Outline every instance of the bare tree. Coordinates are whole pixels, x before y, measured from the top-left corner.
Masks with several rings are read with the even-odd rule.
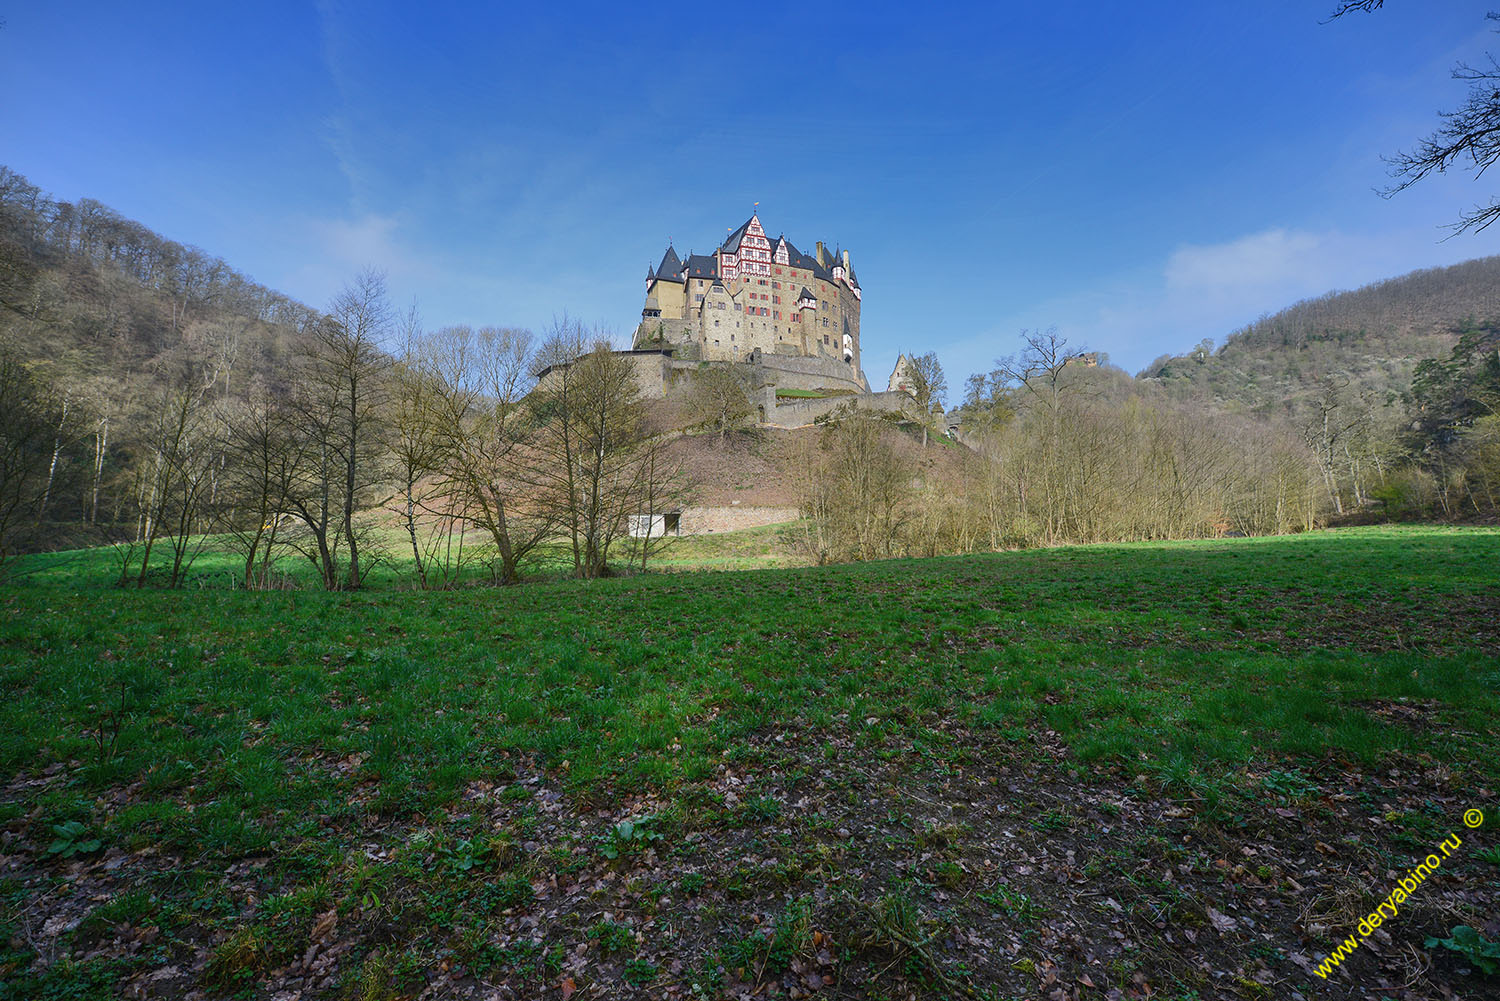
[[[928,445],[928,433],[932,417],[943,412],[946,401],[948,388],[943,369],[935,352],[929,352],[912,357],[909,373],[912,395],[923,416],[923,446]]]
[[[721,445],[725,443],[729,434],[754,428],[755,409],[750,400],[748,378],[737,368],[710,367],[693,373],[683,400],[690,427],[717,434]]]
[[[1450,167],[1461,164],[1478,179],[1500,159],[1500,62],[1487,53],[1483,65],[1458,64],[1452,71],[1453,78],[1470,84],[1469,91],[1463,104],[1453,111],[1441,113],[1438,127],[1410,150],[1399,152],[1386,160],[1393,183],[1380,193],[1389,198],[1431,175],[1446,173]],[[1500,198],[1491,197],[1490,201],[1463,214],[1449,226],[1454,235],[1467,231],[1481,232],[1500,218]],[[1383,8],[1383,0],[1345,0],[1332,13],[1331,18],[1338,18],[1354,12],[1371,12]],[[1489,20],[1500,21],[1500,13],[1492,12],[1487,15]]]
[[[1063,454],[1064,407],[1073,384],[1068,371],[1070,363],[1085,352],[1078,349],[1069,350],[1067,340],[1053,327],[1044,332],[1023,330],[1021,336],[1024,347],[1019,354],[998,360],[990,381],[1000,386],[1008,387],[1018,409],[1037,415],[1041,419],[1028,421],[1041,432],[1041,451],[1031,465],[1031,476],[1024,468],[1016,471],[1023,477],[1023,495],[1027,484],[1033,483],[1042,492],[1040,509],[1046,520],[1046,542],[1050,544],[1064,537],[1063,527],[1070,515],[1068,492],[1064,489]]]
[[[141,563],[134,582],[138,587],[147,584],[155,542],[165,538],[172,553],[167,582],[169,587],[178,587],[203,545],[203,536],[213,515],[205,506],[216,472],[223,442],[208,397],[219,377],[216,366],[186,353],[174,362],[164,387],[152,408],[152,419],[138,457],[143,503],[138,537],[141,543]],[[122,577],[129,567],[122,567]]]
[[[387,417],[389,453],[397,490],[388,507],[400,518],[407,537],[422,589],[432,586],[428,571],[430,559],[445,551],[443,535],[451,534],[451,512],[437,509],[445,506],[438,475],[443,463],[443,441],[437,418],[442,396],[437,380],[424,368],[421,354],[422,332],[415,304],[402,320],[402,356],[393,371]],[[449,574],[441,574],[444,583],[449,583]]]
[[[901,549],[903,531],[913,515],[913,471],[897,453],[887,435],[890,423],[851,408],[829,423],[820,440],[818,457],[813,461],[802,502],[803,513],[811,520],[809,547],[818,562],[874,559],[896,555]]]
[[[318,567],[324,586],[330,590],[361,587],[367,568],[361,566],[361,537],[354,524],[355,514],[373,486],[383,477],[383,440],[390,359],[381,346],[391,329],[393,316],[382,273],[367,269],[335,296],[328,316],[311,328],[309,348],[304,356],[296,398],[298,421],[310,462],[289,499],[291,508],[312,536],[308,555]],[[347,570],[340,570],[338,556],[340,545],[347,549]]]
[[[1349,381],[1330,377],[1324,380],[1319,396],[1313,401],[1308,415],[1301,425],[1302,438],[1316,458],[1329,498],[1337,514],[1342,515],[1345,511],[1339,480],[1339,467],[1351,451],[1351,441],[1367,428],[1368,412],[1346,399]],[[1356,503],[1362,498],[1356,469],[1354,483]]]
[[[629,515],[639,513],[647,471],[644,463],[650,438],[634,368],[628,358],[613,352],[604,338],[590,336],[575,323],[561,321],[542,348],[541,359],[549,363],[546,379],[534,394],[530,411],[535,422],[540,495],[558,513],[558,522],[569,538],[576,575],[590,579],[608,573],[608,556],[613,543],[626,531]]]
[[[440,491],[464,521],[477,527],[493,546],[498,560],[496,580],[504,585],[519,582],[522,562],[550,537],[556,526],[556,509],[537,496],[536,450],[531,439],[532,428],[524,401],[532,386],[532,333],[518,329],[460,326],[445,328],[422,339],[415,364],[426,374],[432,397],[429,414],[439,451]]]
[[[274,587],[274,563],[281,523],[303,462],[307,442],[298,435],[294,412],[278,395],[259,385],[242,402],[227,408],[223,416],[226,451],[225,494],[231,501],[224,520],[231,543],[244,559],[243,587]]]

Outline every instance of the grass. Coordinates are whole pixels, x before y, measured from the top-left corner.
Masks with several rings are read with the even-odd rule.
[[[552,949],[593,940],[614,958],[613,979],[644,991],[665,965],[649,938],[633,956],[620,929],[669,920],[658,909],[759,897],[798,901],[819,881],[840,880],[838,822],[805,815],[789,788],[815,789],[875,818],[881,851],[917,853],[925,894],[955,892],[985,864],[962,845],[982,834],[939,817],[921,823],[857,783],[877,767],[942,799],[944,783],[978,781],[995,797],[1011,783],[997,767],[1045,769],[1046,782],[1130,788],[1232,827],[1263,807],[1316,811],[1334,774],[1374,775],[1400,761],[1438,762],[1461,788],[1493,787],[1500,778],[1500,532],[1488,529],[1364,528],[1286,538],[1106,546],[792,570],[663,575],[496,590],[250,593],[212,588],[175,593],[112,589],[86,553],[34,561],[25,584],[0,589],[0,774],[9,775],[0,812],[9,850],[29,860],[0,896],[0,973],[66,997],[57,977],[125,980],[143,969],[139,951],[102,973],[97,960],[34,967],[41,943],[18,949],[26,909],[104,896],[99,913],[45,948],[82,957],[108,927],[149,921],[160,963],[207,954],[206,983],[221,990],[257,984],[303,954],[319,915],[331,910],[370,939],[338,966],[349,981],[386,987],[438,968],[534,979],[560,976]],[[636,887],[633,923],[583,912],[533,947],[501,931],[555,880],[606,872],[624,894],[629,872],[673,858],[659,890]],[[1025,815],[1017,829],[1040,844],[1096,836],[1076,801],[1037,800],[1025,785],[1000,799]],[[1009,877],[972,902],[986,920],[1028,920],[1054,906]],[[794,829],[803,834],[753,849],[780,862],[717,867],[694,853]],[[1390,826],[1417,846],[1450,821],[1416,807]],[[102,848],[67,859],[46,849],[68,823]],[[764,545],[776,527],[749,541],[721,535],[702,548],[718,559]],[[859,885],[874,914],[912,888]],[[801,910],[786,958],[814,949]],[[649,816],[650,839],[620,838],[618,822]],[[950,923],[902,913],[906,936]],[[1126,907],[1161,914],[1161,889]],[[554,825],[560,802],[589,827]],[[915,978],[937,947],[924,932]],[[793,932],[756,931],[775,951]],[[757,771],[782,777],[755,788]]]
[[[797,551],[794,537],[801,523],[793,522],[737,531],[654,540],[648,569],[685,571],[793,567],[806,561]],[[111,585],[120,577],[116,554],[109,546],[13,558],[6,562],[0,582],[73,588]],[[367,587],[374,591],[416,589],[419,582],[406,535],[393,529],[376,529],[367,542],[362,559],[367,568]],[[233,554],[226,540],[208,536],[187,573],[184,589],[190,591],[234,589],[243,578],[243,559]],[[529,581],[557,581],[569,577],[572,551],[562,541],[535,549],[520,569]],[[288,547],[280,547],[275,570],[295,589],[313,589],[319,586],[318,574],[308,559]],[[491,581],[487,559],[490,551],[471,534],[464,544],[469,555],[455,577],[459,587]],[[626,573],[636,566],[632,539],[617,542],[610,562]],[[164,543],[153,556],[154,567],[171,558]],[[432,569],[433,580],[439,580],[438,570]]]

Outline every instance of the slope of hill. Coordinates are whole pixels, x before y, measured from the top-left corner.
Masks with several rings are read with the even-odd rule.
[[[203,352],[234,352],[236,372],[273,376],[283,369],[292,343],[318,314],[307,306],[256,283],[219,258],[169,239],[89,198],[73,202],[53,199],[13,170],[0,165],[0,343],[75,385],[104,376],[116,388],[125,374],[151,373],[186,345]]]
[[[695,505],[794,508],[802,503],[810,470],[820,461],[823,429],[816,427],[791,429],[767,428],[758,442],[720,444],[714,434],[683,436],[667,446],[668,460],[680,465],[686,480],[692,485],[687,501]],[[906,468],[922,482],[952,484],[960,481],[967,450],[939,438],[924,449],[917,436],[891,425],[882,436]]]
[[[1216,353],[1201,347],[1178,357],[1160,357],[1139,375],[1158,383],[1174,395],[1207,399],[1228,409],[1253,411],[1268,415],[1293,411],[1317,393],[1323,380],[1332,378],[1376,402],[1392,401],[1408,391],[1416,364],[1422,359],[1446,356],[1458,339],[1458,328],[1467,320],[1485,321],[1500,316],[1500,255],[1446,267],[1418,271],[1346,292],[1335,292],[1300,302],[1233,333]]]

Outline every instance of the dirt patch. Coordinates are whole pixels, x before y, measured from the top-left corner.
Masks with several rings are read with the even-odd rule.
[[[1342,771],[1290,784],[1283,772],[1241,774],[1241,797],[1227,810],[1172,796],[1136,775],[1088,775],[1045,728],[1008,736],[941,727],[919,746],[878,739],[881,720],[840,718],[832,726],[753,734],[736,756],[673,797],[572,798],[564,777],[518,766],[514,783],[474,783],[443,820],[469,833],[456,841],[423,817],[383,823],[367,812],[347,834],[351,855],[318,884],[326,895],[278,926],[270,900],[293,888],[284,869],[277,886],[263,857],[233,862],[206,888],[222,914],[163,933],[162,915],[90,924],[92,909],[126,890],[170,886],[178,859],[108,855],[58,869],[36,845],[8,833],[4,878],[30,895],[20,931],[31,964],[108,960],[127,973],[121,992],[128,997],[217,997],[213,983],[253,986],[256,996],[330,998],[374,983],[386,998],[660,998],[1193,997],[1202,998],[1479,996],[1480,982],[1421,943],[1462,921],[1481,926],[1497,904],[1493,879],[1473,853],[1457,855],[1380,934],[1370,938],[1325,982],[1314,970],[1408,866],[1414,851],[1392,816],[1457,814],[1474,790],[1453,789],[1451,773],[1427,761],[1394,762],[1375,777]],[[1383,702],[1370,710],[1404,717],[1423,708]],[[285,941],[245,936],[244,928],[278,928]]]

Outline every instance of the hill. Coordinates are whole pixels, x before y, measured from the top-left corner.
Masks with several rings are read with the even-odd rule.
[[[1486,322],[1500,317],[1500,255],[1446,267],[1421,270],[1349,291],[1335,292],[1297,303],[1231,334],[1216,352],[1207,344],[1181,355],[1160,357],[1138,375],[1177,396],[1201,399],[1231,410],[1244,410],[1266,415],[1293,414],[1319,393],[1322,382],[1331,377],[1345,383],[1353,396],[1364,396],[1378,406],[1394,402],[1409,391],[1416,366],[1422,359],[1446,357],[1457,342],[1460,328],[1468,321]]]
[[[804,499],[808,472],[815,464],[822,446],[823,428],[811,426],[793,429],[766,428],[753,440],[720,444],[715,435],[686,435],[673,441],[665,451],[669,460],[680,464],[691,487],[688,503],[707,506],[738,505],[795,509]],[[882,428],[882,438],[913,477],[929,484],[958,484],[967,450],[940,438],[924,449],[919,436],[892,425]]]
[[[89,198],[73,202],[54,199],[8,167],[0,166],[0,342],[52,375],[80,386],[105,376],[114,385],[150,378],[184,348],[232,354],[228,365],[237,377],[274,377],[284,372],[291,345],[318,314],[306,305],[254,282],[222,259],[167,238]],[[97,386],[102,403],[109,398],[106,387]]]

